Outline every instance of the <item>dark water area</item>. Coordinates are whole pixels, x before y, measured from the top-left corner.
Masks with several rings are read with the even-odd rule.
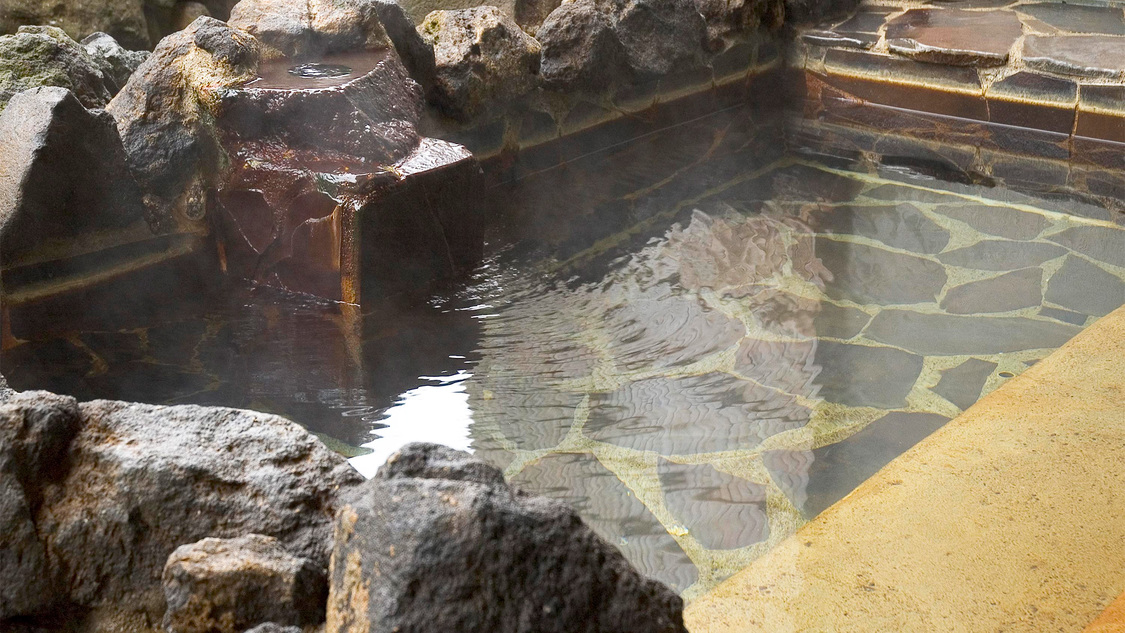
[[[223,300],[126,330],[69,332],[4,350],[3,371],[15,389],[48,389],[80,397],[235,406],[283,414],[319,433],[368,475],[399,445],[420,439],[473,450],[529,490],[566,500],[641,569],[693,597],[743,567],[924,437],[1125,301],[1125,229],[1094,214],[1069,213],[1070,203],[812,156],[784,146],[779,120],[756,120],[737,108],[590,151],[562,164],[536,155],[492,171],[497,224],[490,232],[488,258],[470,279],[418,301],[386,301],[360,308],[304,299],[234,283]]]

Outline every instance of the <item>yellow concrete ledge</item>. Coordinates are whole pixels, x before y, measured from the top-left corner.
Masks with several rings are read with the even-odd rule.
[[[985,398],[949,424],[894,461],[849,495],[746,569],[690,605],[684,616],[692,633],[767,631],[774,633],[803,632],[1084,631],[1125,588],[1125,306],[1094,324],[1053,354]]]

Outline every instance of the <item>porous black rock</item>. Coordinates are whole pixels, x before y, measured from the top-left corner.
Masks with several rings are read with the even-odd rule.
[[[659,633],[683,632],[682,601],[671,589],[636,572],[617,550],[597,536],[572,509],[556,501],[526,494],[500,482],[501,472],[466,454],[427,446],[409,446],[389,460],[384,472],[349,494],[337,517],[331,572],[326,631],[332,633],[449,631]]]
[[[327,594],[326,570],[306,559],[289,554],[275,538],[255,534],[229,539],[207,538],[195,543],[178,547],[168,559],[163,571],[162,582],[167,605],[163,623],[168,633],[238,633],[264,622],[292,626],[314,625],[323,621]]]

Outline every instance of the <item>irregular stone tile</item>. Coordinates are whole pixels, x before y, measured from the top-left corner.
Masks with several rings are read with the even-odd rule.
[[[935,212],[966,223],[982,233],[1014,240],[1029,240],[1035,238],[1050,224],[1047,219],[1040,215],[1019,210],[1011,207],[966,204],[944,205],[934,208]]]
[[[1069,135],[1073,131],[1078,91],[1077,82],[1028,72],[1018,72],[991,84],[985,95],[989,105],[989,118],[991,122],[1028,128],[1047,130]]]
[[[814,318],[813,324],[816,335],[844,339],[851,338],[860,332],[871,319],[870,315],[856,308],[836,306],[830,303],[825,302],[819,304],[819,311]]]
[[[762,453],[763,463],[772,479],[787,497],[796,509],[802,512],[807,501],[807,488],[809,480],[809,469],[813,461],[813,452],[808,450],[787,450],[779,449]]]
[[[931,254],[937,253],[944,249],[950,238],[948,231],[938,225],[924,215],[913,205],[904,203],[894,206],[875,207],[859,205],[828,208],[811,214],[810,225],[817,232],[832,234],[849,234],[871,238],[893,247],[918,253]]]
[[[819,395],[832,402],[852,406],[869,406],[889,409],[905,406],[905,399],[921,372],[923,365],[923,357],[896,349],[863,345],[818,341],[815,363],[822,368],[814,381],[820,386]]]
[[[794,165],[773,172],[770,177],[773,185],[772,198],[788,201],[820,201],[835,202],[851,200],[864,185],[861,181],[834,173],[804,165]]]
[[[701,544],[708,549],[733,549],[747,546],[768,539],[769,527],[766,511],[766,487],[722,472],[707,464],[679,464],[661,459],[658,463],[658,472],[667,507]]]
[[[1067,323],[1084,326],[1089,318],[1086,314],[1044,306],[1038,312],[1039,315]]]
[[[846,20],[829,29],[811,29],[802,32],[802,36],[805,41],[819,46],[841,46],[857,48],[871,48],[879,39],[879,30],[892,10],[884,8],[864,8]]]
[[[967,409],[980,398],[982,388],[989,377],[996,368],[998,364],[974,358],[972,358],[955,367],[943,371],[941,379],[931,390],[963,410]]]
[[[999,66],[1007,62],[1010,49],[1022,32],[1022,25],[1016,16],[1009,11],[972,12],[955,9],[922,8],[910,10],[890,20],[886,30],[886,41],[892,51],[912,57],[921,61],[958,66]]]
[[[792,397],[725,374],[713,373],[708,375],[674,379],[661,377],[637,381],[609,394],[596,394],[591,397],[589,418],[585,427],[586,434],[596,440],[643,451],[652,451],[664,455],[686,455],[729,450],[753,448],[769,436],[805,425],[811,412]]]
[[[1038,268],[1027,268],[1008,273],[992,278],[960,285],[948,290],[941,303],[941,308],[952,314],[971,314],[1005,312],[1039,305],[1042,301],[1042,270]]]
[[[808,499],[803,509],[806,516],[811,519],[844,497],[890,461],[910,448],[945,424],[949,418],[929,413],[891,412],[854,435],[840,442],[812,450],[814,458],[809,470]]]
[[[879,313],[868,327],[864,335],[876,341],[905,348],[923,355],[993,354],[1035,349],[1051,349],[1059,347],[1079,332],[1081,328],[1016,317],[975,317],[920,313],[904,310],[889,309]]]
[[[1116,266],[1125,268],[1125,230],[1121,229],[1093,226],[1077,226],[1047,237],[1051,241],[1094,259]]]
[[[747,338],[741,343],[736,355],[735,368],[737,373],[768,387],[790,394],[813,398],[816,394],[816,388],[813,384],[817,371],[813,360],[816,352],[816,342],[811,340],[787,341],[773,341],[751,338]]]
[[[874,45],[878,37],[847,35],[831,30],[810,29],[801,33],[801,38],[806,42],[815,46],[856,48],[867,49]]]
[[[1125,39],[1113,36],[1072,36],[1064,35],[1050,36],[1028,35],[1023,42],[1023,60],[1029,67],[1049,72],[1082,77],[1114,79],[1125,73],[1125,55],[1120,54],[1125,48]]]
[[[943,192],[917,187],[909,187],[896,184],[883,184],[864,192],[865,197],[876,200],[899,202],[948,203],[958,203],[961,199]]]
[[[1107,6],[1086,6],[1069,3],[1047,2],[1045,3],[1022,4],[1015,8],[1018,12],[1029,15],[1042,22],[1058,29],[1078,33],[1116,35],[1125,35],[1125,15],[1119,7]]]
[[[1045,297],[1047,301],[1077,312],[1093,316],[1103,316],[1116,309],[1125,303],[1125,281],[1114,275],[1078,257],[1069,256],[1059,270],[1049,279]]]
[[[675,541],[635,495],[594,457],[587,454],[551,454],[530,465],[512,478],[511,483],[523,489],[568,503],[598,535],[615,546],[643,573],[682,591],[698,580],[698,570]]]
[[[643,299],[627,301],[607,315],[607,329],[612,339],[612,353],[618,363],[629,369],[656,368],[686,365],[734,345],[746,332],[742,324],[719,312],[706,307],[697,300],[667,296],[659,299]]]
[[[497,422],[502,433],[520,449],[534,450],[554,447],[564,439],[573,423],[575,410],[584,396],[580,394],[554,392],[548,389],[533,389],[530,385],[525,389],[512,393],[506,390],[493,393],[493,402],[497,403]],[[499,381],[495,384],[500,387],[506,383]]]
[[[944,264],[982,270],[1007,271],[1036,266],[1065,254],[1065,250],[1054,245],[1038,242],[1015,242],[1000,240],[984,240],[970,246],[940,254],[936,257]]]
[[[833,276],[824,291],[830,298],[851,300],[857,303],[905,304],[934,301],[946,281],[946,271],[940,264],[921,258],[864,245],[837,241],[825,238],[816,238],[816,254]]]

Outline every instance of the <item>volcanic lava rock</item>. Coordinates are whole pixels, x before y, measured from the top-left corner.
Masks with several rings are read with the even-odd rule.
[[[412,76],[428,92],[432,89],[436,71],[436,62],[433,47],[422,38],[417,29],[415,23],[395,0],[369,0],[374,6],[382,25],[400,57]]]
[[[654,78],[701,68],[705,60],[706,26],[703,19],[692,0],[628,0],[616,14],[616,32],[625,50],[630,67],[640,77]]]
[[[207,537],[229,538],[250,533],[276,537],[287,551],[321,568],[327,565],[331,517],[335,514],[337,494],[364,481],[360,474],[301,427],[283,418],[247,411],[192,406],[166,407],[105,401],[81,404],[82,429],[70,444],[67,475],[47,499],[38,526],[53,561],[67,572],[67,589],[72,601],[85,606],[132,604],[159,615],[165,602],[160,587],[161,571],[174,548]]]
[[[163,585],[167,606],[163,621],[165,629],[172,633],[240,633],[250,627],[265,622],[284,625],[314,624],[323,621],[327,594],[326,571],[309,560],[291,555],[272,537],[252,534],[232,539],[207,538],[195,543],[177,548],[168,559],[163,572]]]
[[[435,48],[436,74],[431,100],[446,115],[462,121],[496,112],[520,99],[537,85],[540,60],[540,44],[523,31],[513,19],[495,7],[484,6],[467,9],[431,12],[419,28],[424,39]]]
[[[354,491],[338,514],[332,563],[326,632],[331,633],[444,631],[683,632],[681,599],[670,589],[637,573],[617,550],[597,537],[570,508],[557,502],[523,493],[497,481],[501,474],[467,455],[457,458],[448,451],[412,444],[391,460],[385,472]],[[460,479],[425,478],[449,475]]]
[[[610,86],[621,85],[638,80],[648,80],[702,68],[706,60],[707,29],[703,19],[692,0],[576,0],[562,5],[549,15],[536,34],[542,45],[542,74],[545,85],[556,90],[599,92]]]
[[[107,110],[115,117],[132,171],[145,194],[146,219],[157,233],[171,231],[181,222],[198,222],[205,216],[206,191],[221,171],[225,161],[207,104],[201,101],[203,85],[215,91],[239,85],[255,78],[260,54],[256,40],[212,18],[201,17],[186,29],[163,39],[150,57],[140,66],[128,84],[110,103]]]
[[[43,86],[56,86],[66,88],[74,92],[80,102],[88,108],[103,108],[109,101],[113,92],[106,79],[99,61],[92,57],[83,46],[73,40],[60,28],[45,26],[22,26],[15,35],[0,36],[0,111],[14,95],[28,89]]]
[[[0,405],[7,403],[16,393],[15,391],[10,388],[4,377],[0,374]]]
[[[148,51],[131,51],[124,48],[110,35],[100,32],[92,34],[81,41],[87,53],[99,63],[107,85],[114,95],[124,87],[130,77],[149,55]]]
[[[391,41],[381,22],[379,4],[370,0],[242,0],[232,10],[229,25],[247,31],[268,47],[273,54],[301,60],[342,52],[388,48]]]
[[[57,595],[57,586],[48,562],[48,554],[36,531],[35,516],[42,504],[44,487],[57,480],[69,444],[79,429],[80,417],[76,401],[72,398],[37,392],[1,395],[7,402],[0,406],[0,622],[13,616],[37,613],[48,609]],[[0,392],[7,387],[0,383]]]
[[[175,548],[207,537],[230,538],[248,534],[272,535],[289,556],[305,559],[299,564],[279,554],[261,555],[260,566],[285,571],[305,588],[306,566],[320,574],[326,568],[337,494],[364,481],[361,475],[295,423],[274,416],[239,410],[197,407],[164,407],[104,401],[76,404],[73,399],[40,392],[22,392],[0,408],[0,618],[46,615],[74,606],[144,613],[157,620],[165,610],[160,573]]]
[[[129,173],[123,148],[113,118],[104,111],[86,109],[70,91],[59,86],[30,89],[15,96],[0,117],[0,261],[10,263],[53,240],[78,236],[96,230],[127,226],[142,217],[141,193]]]
[[[0,33],[12,33],[22,26],[48,24],[59,27],[77,40],[96,32],[107,32],[127,47],[136,49],[147,48],[151,45],[144,9],[146,4],[144,0],[13,0],[0,3]]]
[[[542,47],[541,76],[546,87],[563,92],[580,91],[598,93],[613,85],[624,83],[632,77],[624,48],[615,31],[615,20],[611,5],[604,0],[573,0],[562,5],[549,15],[536,33]]]
[[[270,622],[258,625],[251,629],[246,631],[245,633],[304,633],[301,628],[294,626],[285,626]]]

